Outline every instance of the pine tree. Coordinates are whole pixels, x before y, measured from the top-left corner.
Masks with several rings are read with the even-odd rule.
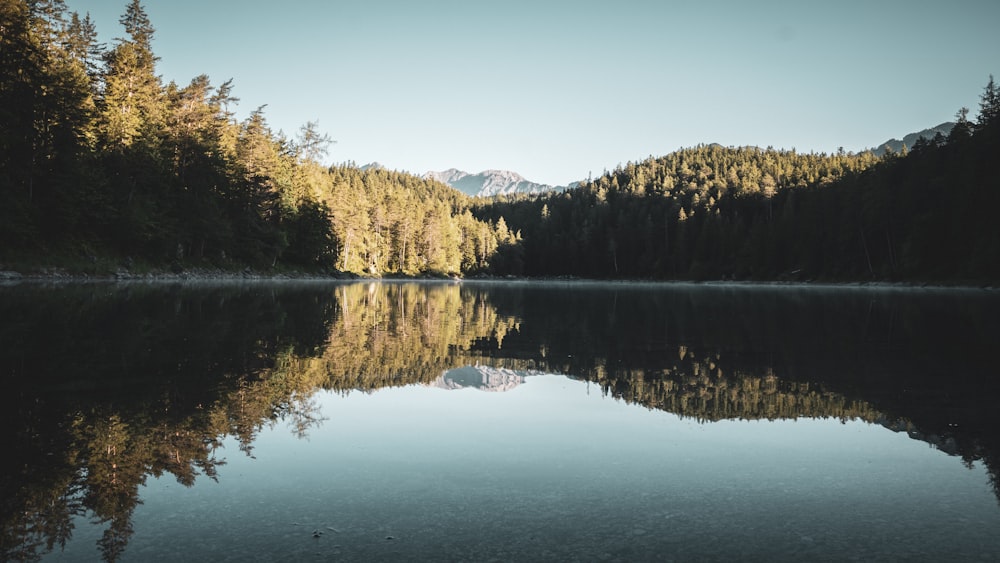
[[[82,63],[88,75],[91,79],[92,85],[96,92],[104,46],[98,42],[98,36],[95,24],[91,20],[89,12],[82,20],[77,12],[73,12],[69,23],[66,29],[66,49],[74,58]]]
[[[236,175],[231,179],[235,187],[230,193],[229,204],[234,217],[239,246],[245,258],[253,262],[265,262],[273,266],[289,243],[288,234],[281,226],[286,217],[292,217],[305,198],[296,193],[296,175],[297,163],[294,151],[283,136],[273,134],[263,114],[263,108],[257,108],[240,126],[235,148]]]
[[[329,145],[334,142],[328,135],[319,133],[318,122],[314,121],[309,121],[299,129],[299,135],[295,146],[296,152],[301,160],[318,164],[320,159],[328,154],[329,150]]]
[[[0,195],[5,203],[0,208],[0,241],[10,244],[9,248],[33,235],[30,214],[34,185],[33,167],[35,126],[34,111],[38,87],[44,71],[44,56],[38,40],[32,33],[29,8],[21,0],[0,0],[0,93]]]
[[[993,75],[990,75],[988,84],[985,87],[980,99],[980,110],[978,118],[978,124],[981,128],[997,122],[998,116],[1000,116],[1000,90],[995,83]]]
[[[64,3],[59,0],[23,2],[4,0],[0,5],[0,160],[4,172],[0,173],[0,191],[5,192],[4,226],[0,229],[11,235],[16,232],[23,242],[38,244],[43,237],[59,237],[77,221],[78,209],[73,196],[82,182],[78,179],[81,156],[87,149],[93,115],[92,86],[81,62],[75,59],[68,46],[68,35]]]
[[[140,140],[152,146],[163,119],[162,89],[159,79],[155,73],[155,57],[151,49],[151,43],[154,31],[139,1],[133,0],[120,20],[128,34],[128,38],[122,38],[107,56],[104,77],[104,92],[101,115],[102,137],[106,147],[118,150],[125,150]]]
[[[131,0],[119,22],[124,28],[129,37],[129,41],[135,45],[140,57],[139,64],[145,68],[152,68],[157,60],[152,51],[152,41],[155,30],[139,0]]]
[[[973,130],[973,126],[968,119],[969,109],[964,106],[957,111],[955,116],[956,122],[948,136],[948,143],[964,140],[971,136]]]

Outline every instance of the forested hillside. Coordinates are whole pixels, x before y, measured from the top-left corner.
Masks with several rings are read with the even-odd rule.
[[[909,150],[877,157],[870,153],[805,154],[769,148],[702,146],[623,166],[572,191],[540,197],[500,198],[476,207],[475,215],[486,220],[502,217],[523,235],[522,261],[509,273],[537,276],[566,275],[613,278],[807,280],[893,280],[967,282],[1000,280],[1000,229],[994,215],[1000,203],[1000,176],[994,163],[1000,151],[997,117],[1000,101],[992,76],[981,98],[978,124],[967,120],[968,109],[959,110],[958,123],[947,138],[922,139]]]
[[[233,112],[238,101],[230,81],[215,85],[203,74],[186,85],[162,84],[155,70],[158,59],[152,50],[154,29],[139,0],[131,0],[120,20],[126,34],[109,47],[98,43],[93,21],[67,11],[61,0],[0,0],[0,198],[0,262],[23,268],[62,266],[74,270],[105,272],[134,268],[185,270],[190,267],[338,270],[369,274],[461,273],[481,270],[497,247],[514,241],[510,233],[478,221],[466,212],[466,198],[444,185],[403,174],[340,168],[328,170],[318,164],[331,141],[312,123],[304,125],[293,140],[270,128],[261,107],[239,121]]]
[[[519,250],[520,236],[506,227],[505,220],[485,221],[477,219],[470,213],[471,198],[444,184],[405,173],[374,168],[366,170],[345,166],[335,166],[317,176],[325,185],[317,189],[318,197],[332,212],[334,238],[339,242],[335,265],[338,270],[371,275],[437,273],[487,273],[503,267],[507,254]]]
[[[261,107],[242,119],[236,117],[237,98],[231,80],[216,84],[202,74],[185,85],[161,82],[152,42],[155,31],[139,0],[130,0],[120,21],[125,34],[110,45],[99,44],[92,20],[67,11],[62,0],[0,0],[0,268],[31,271],[53,266],[91,273],[159,271],[196,268],[286,270],[373,275],[473,274],[672,279],[905,280],[963,282],[1000,280],[1000,237],[993,214],[998,207],[998,92],[991,76],[974,123],[962,108],[950,133],[879,158],[871,153],[804,154],[774,148],[701,146],[621,167],[567,192],[474,201],[442,183],[399,172],[320,164],[331,142],[315,123],[306,123],[293,138],[272,130]]]

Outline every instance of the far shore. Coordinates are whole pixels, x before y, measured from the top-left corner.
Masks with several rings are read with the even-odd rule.
[[[942,282],[938,281],[853,280],[800,280],[734,279],[691,280],[677,279],[609,279],[568,276],[540,277],[475,275],[467,277],[452,275],[424,275],[410,276],[395,274],[382,276],[374,275],[365,276],[347,272],[256,271],[250,268],[239,270],[206,269],[202,268],[177,271],[154,271],[138,273],[121,270],[114,273],[96,273],[72,272],[59,268],[43,268],[25,274],[15,270],[0,270],[0,285],[24,283],[192,282],[229,282],[233,281],[260,282],[292,281],[341,282],[363,281],[374,282],[422,282],[552,283],[666,285],[724,286],[742,287],[762,286],[783,287],[830,287],[942,289],[960,289],[993,290],[999,286],[993,282],[967,281]]]

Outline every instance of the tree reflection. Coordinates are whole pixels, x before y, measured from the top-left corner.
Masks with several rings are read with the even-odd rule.
[[[298,432],[306,432],[317,416],[307,399],[321,382],[284,368],[300,354],[318,350],[329,333],[331,300],[315,292],[298,292],[295,287],[249,287],[230,284],[212,287],[146,286],[138,285],[53,288],[15,287],[0,294],[0,317],[18,321],[0,326],[0,362],[4,376],[4,429],[14,454],[3,458],[1,546],[4,559],[33,560],[65,544],[71,536],[75,517],[87,516],[106,527],[98,546],[105,560],[118,560],[132,535],[132,514],[140,502],[138,491],[148,476],[173,475],[179,483],[191,487],[199,474],[216,480],[223,461],[216,454],[226,436],[235,436],[248,454],[259,429],[280,419],[295,420]]]
[[[865,420],[922,439],[968,462],[984,460],[998,495],[995,392],[989,392],[988,342],[999,332],[997,298],[922,292],[658,286],[462,283],[224,284],[212,286],[103,285],[50,288],[17,285],[0,293],[0,345],[5,443],[14,445],[3,455],[0,489],[0,545],[5,560],[35,560],[66,545],[83,516],[105,527],[97,547],[106,561],[119,559],[133,534],[132,519],[145,479],[169,475],[189,487],[201,476],[217,481],[225,464],[220,445],[231,436],[248,456],[260,431],[282,421],[299,437],[324,420],[312,397],[319,388],[345,393],[433,381],[447,370],[470,365],[562,374],[596,383],[608,396],[702,421],[812,417]]]

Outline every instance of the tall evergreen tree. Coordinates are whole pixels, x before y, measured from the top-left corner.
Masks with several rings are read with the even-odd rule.
[[[79,184],[79,164],[92,132],[93,106],[92,87],[83,63],[75,58],[69,46],[70,31],[65,16],[65,5],[59,0],[20,2],[6,0],[0,7],[2,54],[0,62],[0,121],[3,125],[0,141],[7,174],[0,182],[10,193],[6,201],[11,215],[5,230],[18,233],[27,240],[63,237],[76,221],[80,202],[74,199],[74,190]]]
[[[162,87],[155,71],[156,58],[150,48],[154,31],[139,0],[132,0],[120,21],[128,33],[128,38],[119,38],[117,44],[107,56],[104,77],[104,93],[101,110],[102,135],[105,146],[119,150],[126,149],[138,140],[152,143],[163,118]]]
[[[968,120],[969,108],[963,107],[956,112],[955,119],[955,124],[950,132],[948,136],[948,142],[954,142],[964,140],[971,136],[973,131],[973,124]]]
[[[5,203],[0,208],[0,239],[9,244],[32,235],[31,206],[35,181],[33,168],[35,137],[35,121],[34,112],[38,90],[44,70],[44,55],[38,40],[32,32],[30,11],[26,3],[20,0],[0,0],[0,93],[0,193]]]
[[[1000,112],[1000,90],[995,83],[993,75],[991,74],[982,94],[980,100],[980,110],[978,118],[978,122],[980,126],[987,126],[997,122]]]
[[[88,12],[82,20],[77,12],[73,12],[66,30],[66,49],[74,58],[82,63],[88,75],[91,79],[95,93],[98,86],[98,79],[101,68],[101,63],[104,53],[104,45],[98,42],[98,36],[96,28]]]
[[[157,59],[154,55],[152,49],[152,41],[155,31],[142,5],[140,0],[131,0],[127,6],[125,12],[119,20],[128,35],[130,40],[137,48],[141,58],[139,62],[143,67],[152,68]]]

